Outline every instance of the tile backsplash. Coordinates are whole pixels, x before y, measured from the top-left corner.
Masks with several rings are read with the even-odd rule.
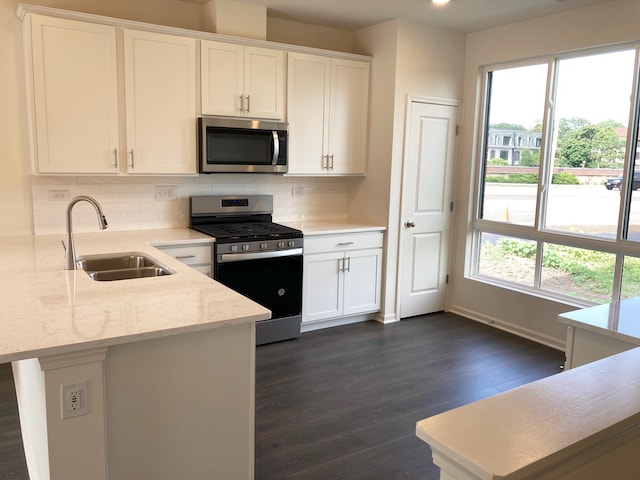
[[[271,194],[274,198],[274,220],[278,222],[346,218],[351,187],[359,182],[360,178],[346,177],[291,177],[275,175],[249,174],[218,174],[193,177],[86,177],[66,176],[62,177],[32,176],[32,187],[34,215],[34,230],[36,235],[65,233],[66,209],[71,198],[78,195],[89,195],[99,200],[112,230],[132,230],[185,227],[189,225],[188,200],[190,196],[213,194]],[[75,232],[98,231],[95,211],[92,206],[82,201],[73,208],[73,227]],[[170,199],[165,195],[156,195],[167,189],[175,192],[175,197]]]

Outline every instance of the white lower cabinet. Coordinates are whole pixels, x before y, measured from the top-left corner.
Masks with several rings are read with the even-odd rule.
[[[188,244],[156,245],[156,248],[198,271],[210,277],[213,277],[212,253],[213,243],[200,243],[196,244],[190,243]]]
[[[381,232],[367,232],[363,233],[332,235],[322,235],[305,237],[303,287],[303,305],[302,322],[307,323],[378,311],[380,306],[382,250],[383,236]]]

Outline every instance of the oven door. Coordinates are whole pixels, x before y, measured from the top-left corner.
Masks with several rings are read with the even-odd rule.
[[[299,337],[302,306],[303,258],[301,248],[288,251],[240,254],[216,255],[215,279],[272,311],[272,319],[264,322],[258,322],[256,326],[258,345],[286,339]]]

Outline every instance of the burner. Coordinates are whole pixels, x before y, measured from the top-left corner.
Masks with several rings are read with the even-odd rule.
[[[249,222],[247,223],[228,223],[199,225],[192,228],[201,232],[215,237],[218,243],[228,243],[238,241],[255,241],[285,238],[301,238],[303,233],[298,230],[275,223],[269,222]]]

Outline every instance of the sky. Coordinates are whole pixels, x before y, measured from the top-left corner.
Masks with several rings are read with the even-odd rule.
[[[556,118],[585,118],[594,124],[611,118],[625,125],[628,123],[635,57],[635,50],[630,49],[620,52],[610,53],[560,60],[558,74],[558,86]],[[544,113],[544,102],[548,68],[546,63],[535,65],[494,71],[493,76],[490,123],[511,123],[520,124],[528,128],[532,127],[542,120]]]

